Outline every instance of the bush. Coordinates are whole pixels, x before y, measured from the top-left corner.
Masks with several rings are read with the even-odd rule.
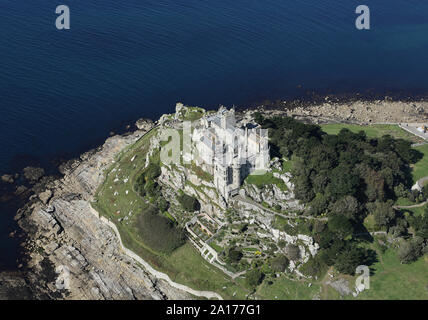
[[[134,187],[137,192],[143,197],[147,195],[152,197],[156,197],[160,195],[160,187],[155,180],[157,179],[161,172],[159,165],[155,163],[151,163],[140,175],[137,179]]]
[[[200,204],[198,200],[194,197],[185,194],[181,194],[183,195],[178,196],[178,200],[182,207],[185,211],[192,212],[196,211],[200,209]]]
[[[242,257],[242,252],[236,248],[234,247],[232,248],[230,248],[228,252],[228,258],[231,263],[236,263],[240,261]]]
[[[246,278],[248,283],[251,287],[255,287],[259,285],[262,281],[264,277],[264,274],[258,269],[254,269],[246,273]]]
[[[276,272],[284,272],[288,266],[289,265],[289,261],[287,257],[283,255],[281,255],[271,259],[270,263],[271,267],[272,270]]]
[[[423,248],[424,242],[422,238],[420,237],[416,237],[410,240],[403,240],[400,244],[397,254],[399,259],[402,263],[408,263],[412,262],[416,260],[421,256]]]
[[[300,269],[304,274],[313,277],[320,276],[323,270],[323,266],[321,262],[319,260],[317,255],[314,259],[314,257],[310,257],[310,258]]]
[[[179,228],[169,219],[158,214],[156,208],[151,207],[144,212],[139,214],[137,218],[137,226],[139,233],[142,238],[144,243],[151,248],[157,251],[165,253],[170,253],[185,243],[185,235],[183,230]]]

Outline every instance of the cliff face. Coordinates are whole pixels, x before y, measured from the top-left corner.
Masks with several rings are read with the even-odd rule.
[[[139,126],[140,130],[128,135],[111,137],[99,148],[81,156],[81,159],[69,163],[63,167],[64,177],[48,184],[46,190],[40,193],[18,212],[17,218],[20,225],[28,234],[28,239],[25,245],[29,252],[27,271],[25,277],[27,284],[32,290],[36,298],[95,299],[189,299],[189,294],[172,287],[164,281],[155,278],[122,251],[116,233],[98,218],[90,204],[97,189],[104,179],[104,170],[113,162],[116,155],[126,147],[135,142],[154,125],[150,122],[142,124],[140,120]]]

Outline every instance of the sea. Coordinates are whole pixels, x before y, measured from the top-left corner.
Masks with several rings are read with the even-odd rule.
[[[412,97],[428,93],[428,1],[417,0],[115,0],[0,0],[0,174],[17,172],[29,164],[49,168],[52,159],[72,157],[101,143],[109,134],[142,117],[157,118],[164,113],[173,112],[176,102],[215,109],[220,105],[244,107],[258,101],[299,99],[310,94],[351,94],[365,92],[384,94],[398,93]],[[20,241],[8,235],[17,227],[13,219],[15,207],[3,203],[0,207],[0,269],[16,269]],[[56,29],[56,7],[64,4],[70,8],[70,30]],[[358,16],[355,9],[360,5],[367,5],[370,10],[370,30],[357,30],[355,22]]]

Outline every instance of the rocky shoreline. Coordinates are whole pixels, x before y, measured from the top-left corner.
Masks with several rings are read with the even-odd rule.
[[[140,129],[132,133],[108,138],[103,146],[84,154],[78,159],[70,161],[61,167],[64,177],[59,179],[46,181],[43,188],[30,197],[28,202],[18,212],[15,219],[27,235],[24,245],[27,252],[26,266],[13,277],[3,274],[9,281],[1,281],[8,289],[3,292],[5,298],[18,296],[25,287],[28,293],[22,298],[43,299],[189,299],[190,295],[171,286],[165,281],[157,279],[142,268],[121,249],[119,240],[114,232],[94,215],[90,214],[92,198],[103,179],[103,172],[109,166],[120,151],[136,141],[154,125],[151,121],[139,122]]]
[[[119,240],[113,231],[92,214],[88,214],[91,209],[90,204],[97,189],[104,179],[103,172],[123,149],[137,141],[141,136],[155,125],[151,120],[141,119],[136,122],[137,131],[110,137],[102,146],[81,155],[79,159],[71,160],[59,167],[63,177],[44,176],[44,172],[37,168],[26,168],[21,175],[5,175],[1,177],[3,184],[14,186],[13,196],[28,199],[23,207],[19,209],[15,218],[25,234],[23,246],[27,254],[20,271],[12,273],[0,273],[0,282],[3,288],[0,292],[0,298],[57,299],[191,299],[191,295],[170,285],[166,281],[157,279],[121,250]],[[263,106],[241,111],[239,116],[246,118],[256,111],[260,111],[267,115],[287,115],[309,122],[318,123],[337,122],[366,124],[377,123],[422,122],[428,120],[428,101],[402,102],[385,100],[369,101],[351,101],[345,104],[332,101],[326,97],[324,102],[309,106],[281,107],[274,108]],[[71,275],[72,280],[67,286],[61,276],[65,271]],[[24,177],[28,181],[27,185],[17,185],[17,181]]]
[[[381,124],[398,123],[420,123],[428,120],[428,100],[423,99],[412,101],[396,101],[389,98],[370,100],[358,100],[350,99],[343,101],[339,100],[333,96],[325,96],[322,101],[307,104],[301,101],[295,101],[289,102],[285,101],[272,104],[263,105],[252,108],[252,109],[271,114],[276,115],[290,116],[303,121],[319,124],[326,123],[348,123],[369,125],[377,123]]]

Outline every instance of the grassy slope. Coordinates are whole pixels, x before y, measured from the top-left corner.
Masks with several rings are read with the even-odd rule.
[[[428,291],[426,287],[428,286],[428,256],[423,257],[411,264],[401,264],[397,258],[395,250],[389,249],[383,254],[378,254],[380,260],[371,267],[374,273],[370,280],[370,289],[362,292],[357,299],[428,299]]]
[[[245,180],[247,183],[256,185],[259,189],[266,185],[272,184],[276,184],[281,190],[286,191],[287,187],[284,182],[280,179],[279,178],[275,178],[272,173],[258,174],[255,172],[247,177]]]
[[[204,260],[196,249],[189,242],[169,255],[159,254],[144,244],[134,225],[136,214],[144,211],[148,206],[137,193],[133,191],[134,181],[144,166],[145,160],[145,155],[149,148],[149,142],[154,133],[154,131],[141,139],[136,143],[125,150],[118,156],[116,162],[106,171],[106,180],[99,189],[96,196],[97,201],[93,204],[94,208],[114,222],[118,228],[125,246],[139,255],[159,271],[165,272],[175,281],[189,286],[196,289],[217,291],[225,298],[232,298],[236,291],[236,298],[244,299],[249,290],[243,286],[241,280],[233,281],[221,271]],[[119,222],[118,219],[126,217],[131,210],[134,214],[125,221]],[[135,156],[134,162],[130,160]],[[123,181],[128,178],[128,183]],[[113,195],[116,191],[119,195]],[[120,180],[115,182],[116,177]]]

